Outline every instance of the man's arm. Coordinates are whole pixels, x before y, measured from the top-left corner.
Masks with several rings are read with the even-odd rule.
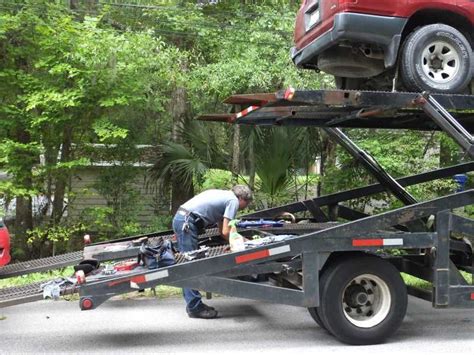
[[[230,227],[229,225],[230,219],[224,217],[222,221],[218,223],[218,227],[221,235],[224,240],[228,242],[229,240],[230,231]]]

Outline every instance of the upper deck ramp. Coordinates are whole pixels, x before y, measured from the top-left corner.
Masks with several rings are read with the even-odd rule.
[[[236,113],[214,114],[205,114],[198,117],[199,120],[224,122],[253,125],[308,126],[324,127],[371,128],[425,130],[441,130],[434,121],[423,109],[419,101],[421,93],[359,91],[343,90],[295,90],[291,88],[273,93],[233,95],[226,99],[224,103],[239,106],[246,109]],[[459,95],[433,94],[432,97],[458,120],[461,125],[469,132],[474,132],[474,95]]]

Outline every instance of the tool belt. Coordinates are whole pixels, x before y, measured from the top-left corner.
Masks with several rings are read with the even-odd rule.
[[[177,211],[177,213],[182,215],[184,216],[188,216],[193,219],[188,221],[194,224],[195,225],[197,229],[199,234],[203,233],[205,231],[206,223],[202,217],[198,214],[193,212],[188,211],[185,209],[180,207]]]
[[[171,241],[162,237],[158,237],[156,244],[152,246],[147,244],[146,242],[141,245],[138,258],[138,263],[149,269],[154,269],[156,268],[169,266],[175,264],[176,262],[174,254],[175,251],[171,242]]]

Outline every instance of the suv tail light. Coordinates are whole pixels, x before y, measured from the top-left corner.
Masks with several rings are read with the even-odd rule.
[[[0,219],[0,267],[5,265],[9,263],[11,258],[10,255],[10,237],[7,228],[3,224],[1,218]]]

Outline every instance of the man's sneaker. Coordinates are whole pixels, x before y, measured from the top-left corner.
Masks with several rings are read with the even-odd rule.
[[[212,319],[217,317],[218,313],[215,309],[211,309],[210,307],[202,307],[199,311],[191,312],[187,311],[189,317],[192,318]]]

